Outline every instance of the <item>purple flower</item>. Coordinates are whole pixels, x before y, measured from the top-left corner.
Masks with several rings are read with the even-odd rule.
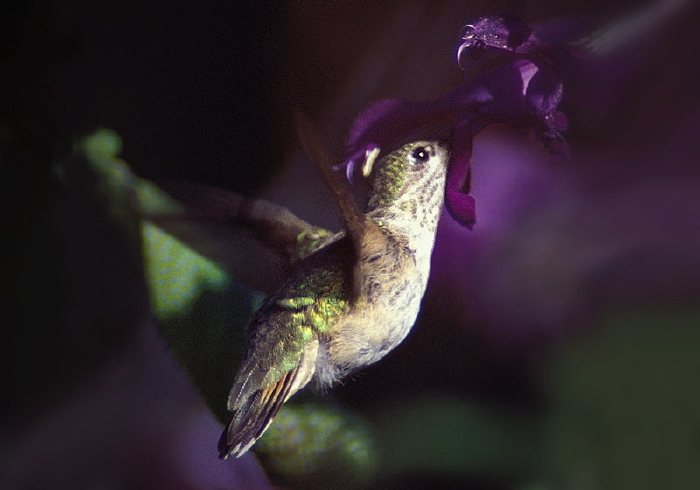
[[[609,310],[674,306],[697,294],[700,277],[700,262],[696,257],[700,235],[694,232],[699,210],[690,197],[698,194],[697,136],[700,123],[697,98],[691,95],[695,89],[697,66],[688,62],[691,51],[698,46],[697,16],[674,19],[672,23],[651,17],[656,22],[603,53],[595,52],[578,67],[572,57],[558,64],[567,80],[568,110],[577,123],[577,147],[570,162],[556,169],[536,165],[543,155],[509,130],[493,128],[481,134],[473,156],[474,196],[479,204],[480,227],[469,234],[450,220],[440,223],[424,314],[434,325],[454,321],[472,333],[479,330],[494,348],[533,353],[555,344],[574,329],[589,329]],[[615,42],[632,23],[624,19],[609,30]],[[468,51],[462,50],[461,62],[466,65]]]
[[[446,189],[446,206],[453,218],[463,225],[471,228],[475,221],[475,202],[470,193],[470,166],[473,138],[486,127],[495,124],[503,124],[531,127],[552,155],[563,157],[569,152],[560,132],[566,128],[566,119],[557,109],[563,94],[562,79],[573,58],[570,48],[543,41],[530,27],[514,17],[504,16],[482,18],[463,29],[462,43],[457,50],[457,62],[465,71],[465,82],[433,100],[413,101],[390,99],[381,101],[371,106],[358,117],[349,133],[346,166],[348,178],[353,178],[356,167],[377,150],[392,149],[410,138],[452,136],[451,160],[449,165]]]

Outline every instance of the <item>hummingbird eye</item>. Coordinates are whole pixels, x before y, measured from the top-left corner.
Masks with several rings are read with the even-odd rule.
[[[413,160],[419,163],[423,163],[429,160],[432,155],[432,148],[429,146],[419,146],[412,150],[411,156]]]

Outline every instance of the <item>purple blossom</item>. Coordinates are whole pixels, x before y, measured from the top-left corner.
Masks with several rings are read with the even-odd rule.
[[[464,83],[434,99],[426,101],[414,101],[390,99],[377,102],[360,115],[349,132],[346,168],[348,178],[352,179],[356,168],[376,149],[391,149],[410,138],[452,136],[451,160],[449,165],[446,189],[446,206],[453,218],[470,229],[476,220],[474,199],[470,194],[470,166],[473,138],[488,125],[501,124],[530,127],[553,156],[568,157],[568,148],[561,134],[566,126],[566,118],[557,109],[563,94],[562,80],[574,57],[572,49],[543,41],[533,29],[514,17],[482,17],[476,23],[464,26],[461,45],[457,48],[457,61],[465,75]]]
[[[553,344],[575,329],[588,329],[595,325],[595,318],[609,310],[675,304],[698,288],[700,267],[692,251],[698,248],[698,236],[692,223],[699,207],[690,204],[698,191],[697,142],[698,123],[697,97],[690,96],[697,79],[697,66],[687,61],[697,38],[697,17],[669,21],[648,15],[655,23],[605,50],[591,50],[591,56],[577,66],[575,56],[559,56],[562,76],[566,77],[567,111],[577,125],[576,151],[570,162],[556,169],[536,165],[543,155],[509,130],[493,128],[480,134],[473,158],[474,196],[479,204],[480,227],[470,234],[448,219],[438,231],[431,278],[433,287],[426,297],[426,315],[434,323],[457,321],[471,332],[480,328],[495,348],[527,353]],[[624,19],[609,29],[615,43],[632,22]],[[560,33],[567,34],[560,23]]]

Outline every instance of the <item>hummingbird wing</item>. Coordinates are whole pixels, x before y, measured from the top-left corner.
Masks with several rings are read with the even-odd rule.
[[[346,181],[339,177],[337,173],[333,171],[329,158],[317,134],[310,121],[301,114],[297,112],[295,122],[298,135],[306,152],[319,169],[326,183],[333,194],[339,209],[343,226],[353,246],[354,254],[353,276],[352,281],[353,286],[352,299],[354,304],[368,297],[364,278],[368,277],[373,268],[372,260],[365,259],[380,256],[390,246],[389,239],[376,223],[359,209]]]
[[[188,209],[186,216],[203,221],[214,221],[233,227],[245,229],[252,233],[255,239],[267,246],[293,264],[308,255],[307,244],[333,234],[331,231],[311,224],[298,217],[288,209],[264,199],[246,197],[230,191],[202,184],[181,185],[169,187],[177,198],[186,203]]]
[[[175,199],[169,209],[143,209],[140,215],[201,254],[218,263],[234,277],[250,287],[271,294],[283,283],[291,271],[290,265],[304,258],[324,243],[324,239],[334,234],[328,230],[312,225],[296,216],[286,208],[262,199],[248,198],[226,190],[201,184],[172,184],[167,187],[168,194]],[[259,243],[264,244],[266,248],[259,247]]]

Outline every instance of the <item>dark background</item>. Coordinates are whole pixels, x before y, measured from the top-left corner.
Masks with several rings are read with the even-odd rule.
[[[452,51],[461,25],[478,16],[511,9],[529,22],[566,15],[587,15],[592,24],[626,6],[579,1],[551,2],[525,2],[268,2],[125,2],[109,4],[78,2],[14,2],[2,16],[2,87],[0,133],[6,195],[7,234],[13,253],[6,259],[9,285],[2,399],[3,451],[9,453],[22,434],[96,377],[103,367],[127,350],[141,330],[147,301],[137,271],[122,268],[123,256],[115,230],[101,226],[98,212],[79,215],[82,227],[55,212],[66,199],[53,164],[69,157],[75,140],[102,126],[115,130],[125,141],[121,156],[139,176],[158,182],[173,180],[208,183],[246,194],[271,193],[308,198],[308,188],[282,184],[297,148],[291,124],[291,110],[300,109],[319,122],[332,153],[340,158],[343,137],[353,117],[372,100],[387,96],[430,97],[459,81],[459,73],[452,73]],[[588,157],[573,165],[573,176],[594,203],[606,196],[624,195],[624,184],[632,174],[644,190],[658,180],[659,167],[666,166],[668,181],[688,183],[697,176],[697,144],[692,136],[697,129],[697,35],[692,15],[675,20],[674,28],[642,45],[647,54],[610,98],[615,102],[599,110],[567,100],[571,125],[566,137]],[[419,328],[395,354],[338,390],[340,399],[352,407],[371,406],[379,398],[432,394],[472,397],[508,407],[537,411],[545,404],[538,378],[531,376],[532,360],[580,323],[565,317],[555,336],[540,333],[518,338],[517,347],[488,333],[491,323],[510,320],[486,314],[470,318],[467,329],[437,287],[429,295]],[[594,312],[612,296],[637,307],[651,298],[684,304],[696,297],[695,261],[680,254],[673,263],[655,261],[656,253],[643,251],[615,263],[613,269],[593,270],[583,286],[589,289],[585,311]],[[366,73],[367,53],[412,8],[417,18],[406,22],[418,37],[424,25],[440,21],[444,27],[435,37],[444,71],[434,76],[407,61],[404,67],[413,77],[413,84],[391,85],[395,72],[383,73],[390,80],[363,91],[360,73]],[[657,156],[651,163],[586,166],[602,148],[607,155]],[[685,222],[649,217],[652,232],[669,223],[668,237],[686,234]],[[476,479],[469,488],[509,488],[509,482]],[[415,42],[407,58],[429,56],[433,46]],[[638,275],[639,264],[652,264],[661,271]],[[636,286],[661,279],[651,291]],[[676,209],[697,205],[681,199]],[[88,222],[95,233],[82,235]],[[680,139],[681,146],[664,146]]]

